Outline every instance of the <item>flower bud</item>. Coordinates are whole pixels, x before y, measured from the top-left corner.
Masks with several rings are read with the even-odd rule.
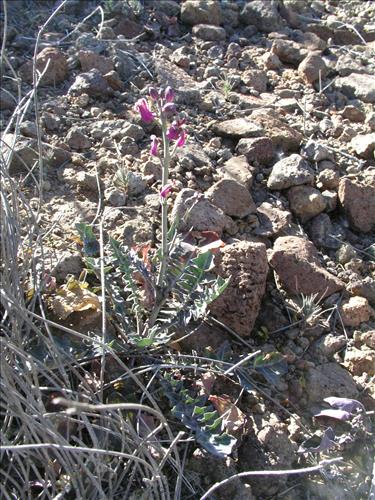
[[[159,140],[155,135],[151,135],[151,143],[150,154],[153,156],[158,156],[158,152]]]
[[[150,87],[149,90],[149,96],[155,101],[157,101],[159,98],[159,94],[158,90],[154,87]]]
[[[174,103],[170,102],[168,103],[167,103],[163,106],[162,111],[164,113],[168,116],[170,117],[171,116],[176,112],[176,107]]]
[[[169,103],[173,102],[175,95],[174,90],[169,86],[165,89],[164,98],[167,103]]]

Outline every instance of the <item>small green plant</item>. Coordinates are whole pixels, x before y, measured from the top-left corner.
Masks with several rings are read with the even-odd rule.
[[[112,309],[112,313],[130,343],[138,347],[153,347],[165,344],[178,332],[185,332],[190,322],[203,319],[207,312],[208,307],[226,288],[228,280],[212,275],[213,257],[210,251],[200,251],[196,247],[187,254],[183,244],[183,237],[179,234],[177,221],[168,228],[168,196],[172,188],[169,178],[170,161],[177,148],[184,146],[186,139],[185,120],[179,117],[170,122],[176,113],[173,90],[168,86],[164,91],[151,88],[149,93],[153,108],[147,99],[140,99],[136,104],[136,109],[147,124],[158,120],[161,128],[162,139],[152,135],[150,154],[159,158],[162,165],[162,186],[160,190],[161,216],[161,242],[157,248],[130,249],[114,239],[110,239],[104,260],[105,280],[104,284]],[[77,228],[83,243],[83,250],[88,270],[99,278],[102,274],[102,265],[99,255],[99,245],[91,227],[80,223]],[[126,184],[126,172],[119,171],[116,178],[118,183]],[[162,154],[158,151],[162,145]]]

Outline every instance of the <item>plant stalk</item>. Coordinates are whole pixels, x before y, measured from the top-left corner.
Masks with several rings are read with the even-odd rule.
[[[161,200],[162,215],[161,226],[162,233],[161,254],[161,263],[157,283],[160,288],[163,284],[165,275],[168,253],[168,208],[166,197]],[[165,117],[161,114],[162,142],[163,140],[163,158],[162,181],[162,189],[168,182],[170,160],[169,141],[167,137],[167,123]]]

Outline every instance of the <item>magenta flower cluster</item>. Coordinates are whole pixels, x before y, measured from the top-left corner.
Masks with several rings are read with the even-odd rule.
[[[149,90],[149,96],[151,99],[151,103],[145,98],[140,99],[136,102],[135,107],[136,111],[140,113],[142,120],[146,123],[152,123],[158,116],[163,123],[167,120],[172,118],[176,113],[176,106],[174,102],[175,93],[171,87],[168,87],[164,90],[158,90],[152,86]],[[166,131],[166,136],[169,142],[175,141],[175,147],[183,147],[185,144],[187,136],[186,132],[184,128],[185,123],[185,119],[175,119]],[[161,140],[154,135],[151,135],[151,145],[150,154],[153,156],[158,156],[158,151]]]

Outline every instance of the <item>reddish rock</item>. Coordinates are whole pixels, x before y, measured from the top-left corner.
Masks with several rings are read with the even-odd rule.
[[[326,270],[320,263],[316,247],[308,240],[301,237],[293,236],[287,236],[285,237],[279,237],[275,242],[273,249],[270,253],[269,258],[269,263],[278,275],[282,286],[287,292],[295,295],[300,294],[308,295],[317,294],[321,297],[326,297],[340,290],[344,287],[344,283]]]
[[[341,205],[342,205],[347,216],[350,224],[353,229],[367,233],[375,229],[375,175],[373,174],[367,177],[364,184],[357,183],[348,178],[343,178],[340,180],[338,194]]]
[[[347,350],[345,354],[344,365],[353,375],[360,376],[365,373],[369,376],[375,375],[375,351],[370,349],[361,349],[351,348],[351,350]]]
[[[177,219],[180,221],[179,228],[182,231],[188,231],[192,228],[198,231],[213,231],[221,235],[224,229],[230,226],[233,221],[219,208],[214,205],[205,197],[192,189],[184,188],[177,195],[171,216],[172,221]]]
[[[369,304],[367,299],[363,297],[355,296],[342,303],[340,310],[342,320],[345,326],[359,326],[361,323],[368,322],[374,311]]]
[[[118,35],[122,35],[126,38],[133,38],[139,35],[142,31],[142,26],[135,22],[130,19],[127,19],[123,16],[117,25],[114,29],[115,34]]]
[[[321,78],[324,79],[327,73],[327,68],[325,63],[322,57],[318,54],[310,53],[300,64],[298,68],[298,72],[303,78],[307,82],[311,84],[319,80],[319,74],[321,74]]]
[[[231,179],[223,179],[212,185],[212,187],[204,194],[213,204],[221,209],[226,215],[242,218],[252,213],[256,212],[256,207],[248,189],[238,182]]]
[[[257,134],[260,135],[267,135],[272,141],[275,146],[279,146],[286,151],[294,151],[298,150],[303,137],[302,134],[284,122],[279,118],[271,114],[270,112],[266,113],[262,110],[255,110],[250,118],[263,127],[265,134]]]
[[[246,337],[250,335],[259,312],[261,301],[264,294],[268,269],[266,250],[265,244],[246,242],[242,241],[225,246],[215,258],[216,273],[224,278],[232,277],[226,291],[211,305],[211,311],[215,317],[233,329],[242,337]]]
[[[224,163],[223,166],[218,168],[218,172],[222,174],[225,178],[232,179],[240,183],[249,189],[251,187],[253,180],[253,169],[249,164],[245,156],[234,156]]]
[[[38,72],[42,73],[48,64],[48,68],[41,80],[40,84],[45,86],[58,84],[64,81],[68,75],[68,64],[67,59],[63,53],[59,49],[51,47],[46,47],[36,56],[36,67]],[[22,79],[28,83],[33,83],[33,65],[32,61],[28,61],[20,68],[19,72]]]
[[[365,159],[370,159],[374,158],[375,148],[375,132],[370,134],[366,134],[360,135],[355,136],[351,141],[350,145],[357,155]]]
[[[114,65],[111,59],[103,56],[92,51],[86,50],[81,50],[78,54],[78,58],[80,62],[82,71],[86,72],[92,70],[90,69],[95,69],[99,70],[102,74],[106,74],[114,69]]]
[[[290,212],[274,207],[268,202],[264,202],[258,207],[257,212],[259,219],[260,223],[259,227],[255,229],[254,233],[261,236],[272,237],[279,236],[285,233],[291,222],[292,216]]]
[[[260,137],[256,138],[240,139],[237,145],[236,149],[237,153],[241,155],[245,155],[247,159],[250,163],[258,162],[260,164],[265,165],[269,164],[272,160],[274,155],[274,146],[272,140],[268,137]]]

